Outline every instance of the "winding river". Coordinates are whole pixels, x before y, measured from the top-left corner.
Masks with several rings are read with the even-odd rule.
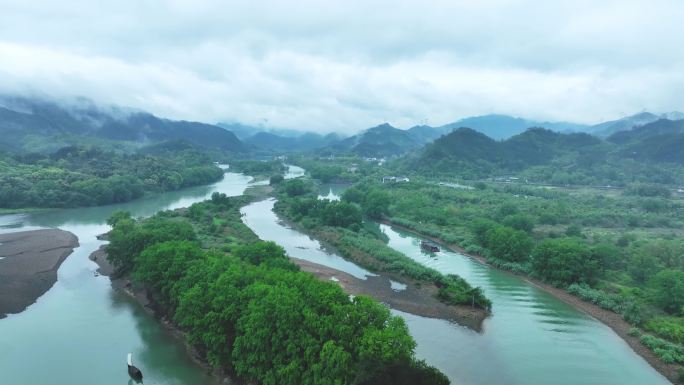
[[[86,385],[131,384],[124,365],[126,352],[133,352],[135,363],[145,372],[145,384],[188,385],[217,385],[202,369],[190,360],[181,344],[169,335],[160,324],[126,296],[112,290],[109,279],[95,274],[97,266],[87,257],[103,243],[94,237],[109,230],[104,220],[116,210],[128,210],[135,216],[148,216],[160,210],[184,207],[207,198],[216,191],[239,196],[249,185],[252,178],[229,172],[222,181],[211,185],[163,194],[124,204],[90,208],[56,210],[25,215],[8,215],[0,217],[0,233],[47,227],[58,227],[76,234],[81,244],[59,269],[57,283],[25,311],[0,320],[0,383],[14,385],[36,385],[55,384]],[[456,253],[442,252],[433,257],[421,253],[416,237],[382,226],[392,246],[420,262],[444,272],[456,272],[475,284],[483,287],[494,303],[494,316],[486,322],[484,331],[481,335],[449,322],[395,312],[405,318],[418,344],[417,354],[446,373],[455,384],[554,384],[567,385],[612,384],[657,385],[669,383],[634,353],[610,329],[517,278],[488,268]],[[359,277],[371,274],[334,254],[322,251],[318,242],[280,223],[271,210],[274,200],[251,203],[243,209],[245,221],[261,238],[281,243],[291,255],[333,267]],[[342,190],[336,186],[328,186],[320,195],[334,198]],[[291,166],[287,178],[299,176],[304,170]]]
[[[392,310],[395,314],[403,317],[417,343],[416,354],[448,375],[454,385],[604,385],[609,384],[632,385],[663,385],[671,383],[656,371],[608,327],[517,277],[485,266],[461,254],[445,251],[430,255],[421,251],[419,238],[384,225],[378,225],[389,238],[389,246],[423,264],[444,273],[457,273],[474,285],[482,287],[493,303],[493,316],[486,320],[483,332],[478,333],[447,321],[427,318]],[[372,274],[333,253],[323,250],[318,242],[282,223],[272,211],[275,199],[267,199],[242,208],[243,220],[262,239],[274,241],[284,247],[289,255],[331,267],[361,278]],[[343,188],[336,186],[322,186],[319,199],[337,199]]]

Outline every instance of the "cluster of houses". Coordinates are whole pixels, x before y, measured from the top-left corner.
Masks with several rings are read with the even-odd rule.
[[[410,182],[409,178],[407,177],[388,176],[384,176],[382,179],[382,183],[395,183]]]

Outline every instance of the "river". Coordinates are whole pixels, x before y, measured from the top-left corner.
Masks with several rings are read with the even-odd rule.
[[[483,333],[479,333],[447,321],[427,318],[392,310],[393,313],[404,318],[417,344],[416,354],[446,374],[455,385],[604,385],[609,384],[632,385],[663,385],[671,383],[656,371],[608,327],[541,290],[536,288],[520,278],[481,264],[461,254],[445,251],[430,255],[421,251],[418,238],[385,225],[379,225],[389,238],[389,246],[425,265],[444,273],[455,273],[465,278],[473,285],[482,287],[493,303],[493,316],[485,321]],[[267,199],[242,208],[243,220],[262,239],[274,241],[284,247],[289,255],[331,267],[362,278],[371,273],[333,253],[323,250],[318,242],[280,222],[272,210],[275,200]],[[319,194],[319,199],[337,199],[343,188],[323,185]]]
[[[126,353],[133,352],[134,362],[145,372],[145,384],[186,385],[217,385],[214,380],[190,360],[183,347],[131,299],[112,289],[108,278],[94,275],[97,266],[87,257],[103,243],[94,237],[109,230],[104,220],[117,210],[127,210],[137,217],[151,215],[160,210],[185,207],[208,198],[215,190],[233,196],[242,194],[252,178],[228,172],[222,181],[211,185],[162,194],[124,204],[87,208],[56,210],[23,215],[0,216],[0,233],[47,227],[57,227],[77,234],[80,244],[59,269],[57,283],[25,311],[0,320],[0,383],[13,385],[75,384],[121,385],[131,383],[124,365]],[[459,254],[440,252],[435,259],[422,254],[414,237],[383,227],[390,238],[390,245],[412,257],[443,272],[456,272],[475,284],[483,287],[494,303],[494,316],[486,322],[484,332],[480,334],[448,322],[392,311],[405,318],[412,334],[418,343],[417,354],[446,373],[455,384],[571,384],[576,385],[609,384],[659,385],[669,383],[651,368],[608,328],[517,278],[483,266]],[[323,252],[316,241],[279,223],[272,211],[273,199],[254,203],[244,208],[245,220],[261,238],[281,243],[291,255],[333,267],[363,278],[370,273],[332,253]],[[327,186],[319,195],[333,197],[340,193],[341,187]],[[286,178],[301,176],[304,170],[291,166]]]
[[[185,207],[208,198],[216,191],[232,196],[241,195],[252,178],[240,174],[226,173],[223,180],[208,186],[196,187],[158,195],[123,204],[86,208],[55,210],[24,215],[8,215],[0,217],[0,232],[9,232],[48,227],[60,228],[78,235],[80,245],[58,269],[58,280],[50,290],[22,313],[10,315],[0,322],[0,383],[11,385],[94,385],[124,385],[130,382],[125,363],[127,353],[132,352],[135,365],[142,369],[147,385],[216,385],[215,381],[190,359],[183,345],[162,328],[160,324],[130,298],[112,289],[108,277],[95,276],[97,265],[88,259],[89,255],[103,244],[96,236],[107,231],[106,219],[116,210],[127,210],[137,217],[151,215],[161,210]]]

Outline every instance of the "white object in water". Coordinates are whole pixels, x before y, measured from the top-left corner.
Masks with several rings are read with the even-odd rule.
[[[132,362],[132,353],[128,353],[127,360],[127,362],[128,366],[132,366],[133,365]]]

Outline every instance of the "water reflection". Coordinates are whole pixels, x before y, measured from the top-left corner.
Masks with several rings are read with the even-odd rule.
[[[424,319],[404,315],[418,344],[417,353],[446,373],[456,384],[502,384],[541,385],[552,384],[565,385],[624,384],[670,384],[667,380],[654,370],[606,326],[513,275],[489,268],[460,254],[443,250],[431,257],[421,252],[418,237],[381,224],[381,229],[388,237],[390,246],[423,264],[444,273],[457,273],[474,285],[482,287],[493,303],[493,317],[486,320],[483,334],[475,338],[458,328],[442,328]],[[448,346],[459,346],[455,350]],[[450,360],[443,359],[446,354]]]

